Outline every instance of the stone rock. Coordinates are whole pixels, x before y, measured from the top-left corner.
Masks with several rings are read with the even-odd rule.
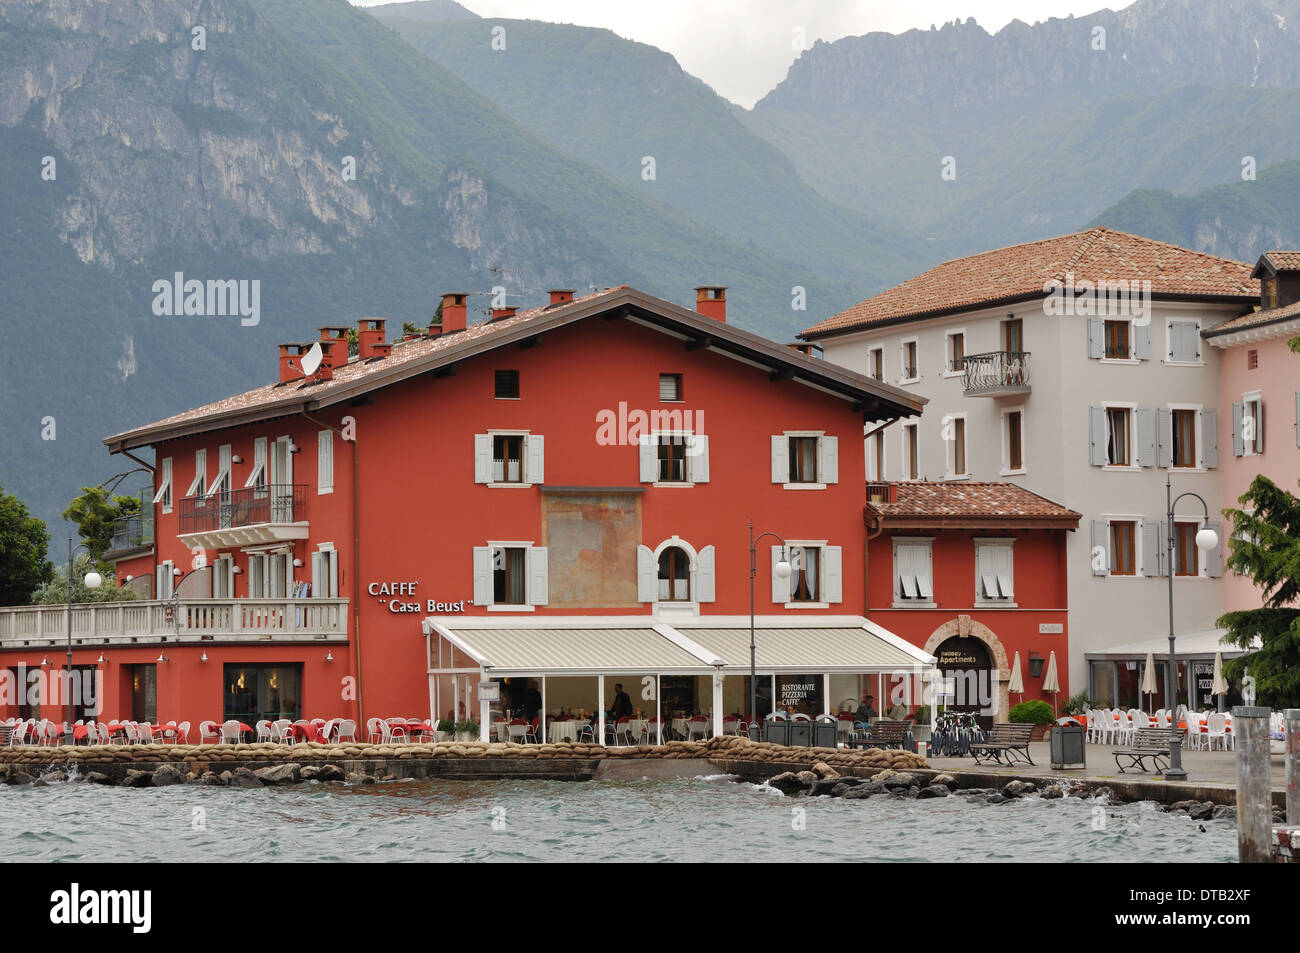
[[[30,774],[14,766],[6,776],[5,780],[7,784],[15,786],[27,785],[31,784],[35,781]]]
[[[1064,796],[1064,792],[1060,785],[1053,784],[1046,787],[1041,793],[1042,799],[1059,799]]]
[[[229,785],[233,784],[234,778],[233,772],[226,770],[219,774],[220,783],[224,785]]]
[[[1214,820],[1236,818],[1236,808],[1232,805],[1217,805],[1214,809],[1212,816]]]
[[[213,786],[221,786],[229,783],[225,779],[229,772],[220,775],[214,772],[207,772],[199,777],[198,783],[202,785]]]
[[[1004,795],[999,793],[990,794],[986,799],[986,803],[991,804],[1000,804],[1008,802],[1010,799]]]
[[[821,778],[812,771],[804,770],[797,772],[797,776],[806,787],[809,787]]]
[[[946,773],[942,773],[936,775],[930,779],[930,786],[940,785],[950,789],[956,786],[956,779],[952,776]]]
[[[910,799],[916,799],[922,789],[917,785],[915,784],[906,789],[905,796]]]
[[[841,776],[838,771],[831,767],[824,761],[819,760],[812,765],[812,770],[819,778],[826,779],[837,779]]]
[[[345,781],[350,784],[372,784],[377,781],[374,777],[363,773],[355,772],[350,772],[345,775]]]
[[[112,780],[107,774],[96,771],[92,771],[85,774],[82,780],[87,783],[100,784],[113,784]]]
[[[150,773],[146,771],[135,769],[128,769],[121,783],[121,786],[132,787],[141,787],[150,786],[152,781],[152,777]]]
[[[63,771],[59,769],[53,769],[42,775],[40,779],[48,784],[53,783],[63,782],[67,780],[67,774]]]
[[[1105,785],[1101,785],[1090,790],[1090,796],[1094,798],[1100,798],[1104,797],[1114,802],[1115,800],[1112,789]]]
[[[831,796],[836,797],[842,797],[854,789],[853,787],[840,781],[836,781],[830,792]]]
[[[305,782],[307,781],[316,780],[319,773],[320,767],[313,765],[307,765],[302,767],[299,776],[300,780]]]
[[[263,780],[253,771],[246,767],[240,766],[233,774],[230,782],[231,786],[249,788],[265,786]]]
[[[1032,783],[1019,780],[1012,780],[1003,786],[1001,793],[1006,797],[1011,798],[1015,798],[1023,796],[1024,794],[1033,792],[1036,789]]]
[[[1185,813],[1189,812],[1191,808],[1198,805],[1198,802],[1191,800],[1181,800],[1172,803],[1169,808],[1170,812],[1178,812]]]
[[[873,776],[872,780],[883,782],[894,776],[897,772],[889,768],[886,768]]]
[[[857,787],[868,783],[868,779],[855,776],[849,775],[847,776],[843,776],[838,779],[840,783],[850,787]]]
[[[785,772],[775,776],[768,781],[769,786],[778,790],[787,796],[800,793],[806,790],[810,785],[802,779],[799,775],[792,772]]]
[[[948,787],[940,784],[932,784],[921,790],[917,795],[918,799],[928,799],[946,797],[950,795]]]
[[[160,766],[153,772],[151,780],[153,786],[159,787],[185,783],[185,775],[179,767],[171,764],[165,764]]]
[[[299,779],[301,768],[298,764],[286,763],[256,769],[252,772],[263,784],[274,785],[296,783]]]
[[[895,772],[883,780],[884,786],[891,791],[897,789],[905,789],[917,785],[917,780],[909,773],[899,773]],[[877,776],[877,781],[881,777]]]
[[[849,790],[843,796],[845,800],[849,800],[866,799],[880,793],[884,789],[878,790],[872,790],[863,785]]]
[[[809,796],[831,796],[835,787],[838,783],[838,779],[818,779],[811,784],[808,789]]]
[[[344,781],[346,778],[346,773],[342,768],[335,764],[327,764],[320,766],[316,775],[316,780],[324,782],[329,781]]]
[[[1207,801],[1196,803],[1188,810],[1189,816],[1195,820],[1201,820],[1210,819],[1213,815],[1215,806],[1213,802]]]

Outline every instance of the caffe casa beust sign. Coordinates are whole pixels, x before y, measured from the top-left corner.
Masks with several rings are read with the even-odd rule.
[[[377,597],[380,604],[387,604],[389,611],[393,613],[428,613],[432,614],[453,613],[464,613],[466,601],[445,602],[432,599],[422,600],[414,598],[419,583],[415,581],[407,582],[372,582],[367,585],[367,592],[373,597]]]

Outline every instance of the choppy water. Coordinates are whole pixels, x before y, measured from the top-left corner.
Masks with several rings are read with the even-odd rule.
[[[437,781],[392,783],[347,788],[314,784],[252,790],[180,785],[156,789],[127,789],[68,783],[37,787],[0,787],[0,857],[9,860],[60,862],[219,861],[769,861],[1060,861],[1235,862],[1236,828],[1228,821],[1195,821],[1158,812],[1148,805],[1111,806],[1097,800],[1029,798],[1001,805],[971,803],[959,797],[932,800],[787,798],[768,788],[717,777],[683,780],[604,782]]]

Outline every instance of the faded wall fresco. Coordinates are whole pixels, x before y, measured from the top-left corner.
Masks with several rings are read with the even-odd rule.
[[[598,493],[587,495],[543,495],[543,522],[544,544],[548,549],[549,606],[587,607],[637,606],[637,547],[641,542],[640,493]]]

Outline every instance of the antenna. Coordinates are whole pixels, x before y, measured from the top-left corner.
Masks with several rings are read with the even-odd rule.
[[[311,347],[302,358],[302,370],[305,376],[311,376],[318,370],[323,358],[323,353],[319,342],[314,342]]]

